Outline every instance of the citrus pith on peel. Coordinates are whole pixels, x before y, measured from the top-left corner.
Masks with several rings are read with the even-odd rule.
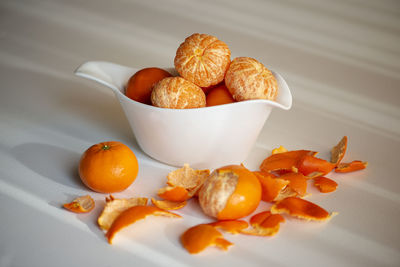
[[[80,160],[79,167],[79,175],[83,183],[92,190],[102,193],[110,193],[122,191],[131,185],[136,178],[138,173],[138,162],[136,156],[129,147],[120,142],[114,141],[109,141],[96,144],[87,149],[83,154]]]

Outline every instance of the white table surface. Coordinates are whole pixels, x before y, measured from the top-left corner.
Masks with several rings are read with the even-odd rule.
[[[0,6],[0,266],[300,266],[400,266],[400,181],[399,177],[400,123],[400,2],[395,0],[364,0],[316,1],[309,0],[259,1],[220,0],[192,1],[130,0],[100,1],[2,0]],[[156,190],[165,183],[165,175],[174,168],[152,160],[139,149],[122,110],[113,94],[101,86],[74,76],[73,70],[87,60],[104,60],[134,67],[171,66],[177,48],[184,38],[195,32],[212,34],[229,44],[233,56],[248,56],[256,58],[285,77],[292,89],[294,104],[290,111],[274,110],[245,165],[254,171],[273,148],[282,145],[290,149],[306,148],[320,151],[321,157],[327,157],[330,149],[344,134],[350,138],[345,162],[355,159],[369,161],[367,170],[344,175],[329,174],[339,185],[337,191],[331,194],[322,194],[310,187],[311,195],[308,199],[340,214],[327,223],[309,223],[288,218],[276,237],[266,238],[224,234],[226,238],[235,244],[227,253],[212,247],[193,257],[182,248],[178,238],[186,228],[210,219],[202,215],[195,201],[176,213],[183,215],[181,220],[153,217],[129,227],[115,239],[115,245],[110,246],[96,224],[105,195],[88,191],[78,179],[77,166],[81,153],[93,143],[110,140],[122,141],[133,149],[140,163],[139,175],[133,185],[115,197],[155,196]],[[62,203],[89,192],[96,201],[96,209],[88,215],[76,215],[61,208]]]

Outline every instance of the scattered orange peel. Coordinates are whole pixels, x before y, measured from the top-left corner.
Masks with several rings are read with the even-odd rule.
[[[275,154],[286,152],[288,152],[288,151],[285,147],[281,146],[278,147],[280,148],[277,148],[273,149],[271,153],[272,155]]]
[[[223,221],[218,221],[208,224],[216,228],[232,234],[236,234],[241,233],[242,230],[248,228],[249,224],[246,221],[242,220],[221,220]]]
[[[352,172],[364,169],[367,167],[368,163],[369,162],[364,162],[359,160],[355,160],[349,163],[339,163],[335,169],[335,172],[339,173],[343,173]]]
[[[295,151],[290,151],[273,154],[265,159],[263,161],[260,166],[260,170],[265,173],[285,170],[297,172],[297,167],[300,160],[306,155],[315,156],[317,152],[306,150],[293,150]]]
[[[143,197],[133,198],[117,199],[110,195],[108,199],[106,196],[106,204],[101,214],[97,219],[98,224],[102,230],[108,230],[111,226],[115,219],[123,212],[129,208],[140,205],[143,206],[147,205],[148,199]]]
[[[171,201],[177,202],[181,202],[185,201],[191,197],[189,194],[189,193],[184,187],[180,186],[169,186],[159,189],[157,193],[160,198]]]
[[[206,224],[201,224],[192,227],[185,231],[181,236],[181,241],[183,246],[188,252],[192,254],[196,254],[202,251],[208,247],[213,245],[218,247],[226,251],[233,243],[229,242],[228,240],[224,239],[222,234],[213,226]]]
[[[274,204],[271,208],[271,213],[276,214],[286,213],[292,216],[310,221],[325,221],[331,218],[332,214],[328,213],[326,210],[315,204],[311,202],[301,198],[293,197],[288,197]]]
[[[314,179],[314,186],[318,188],[320,192],[325,193],[329,193],[335,191],[338,185],[335,181],[326,177],[321,176]]]
[[[315,157],[311,155],[305,155],[299,162],[297,168],[298,166],[298,171],[302,173],[304,175],[310,178],[314,178],[320,176],[326,175],[327,174],[333,170],[335,166],[335,164],[327,161],[323,159]]]
[[[241,231],[244,234],[262,236],[272,236],[276,234],[279,230],[280,228],[280,223],[286,222],[282,215],[278,214],[273,214],[269,211],[263,211],[265,212],[258,213],[251,217],[250,222],[250,223],[253,228],[249,229],[245,229]]]
[[[196,170],[191,168],[188,164],[183,164],[185,165],[181,168],[171,172],[167,176],[167,184],[171,186],[179,186],[184,188],[188,191],[191,196],[195,195],[195,194],[201,186],[205,180],[210,174],[210,170],[206,169],[207,170]]]
[[[93,199],[90,195],[84,195],[86,196],[82,196],[75,198],[72,202],[68,203],[66,203],[62,206],[66,209],[72,212],[79,213],[87,213],[94,209],[95,205],[95,203]]]
[[[303,197],[307,194],[307,180],[308,180],[303,174],[299,173],[288,173],[283,175],[279,178],[283,179],[287,181],[289,181],[288,187],[290,187],[293,191],[297,193],[298,196]]]
[[[166,200],[157,200],[153,198],[151,198],[151,201],[153,205],[161,209],[166,210],[175,210],[180,209],[186,206],[187,202],[188,201],[177,202]]]
[[[253,172],[259,180],[262,188],[262,200],[267,202],[271,202],[276,201],[279,195],[282,191],[289,183],[289,181],[280,178],[276,178],[273,174],[260,172]]]
[[[158,216],[162,216],[174,218],[181,218],[181,216],[177,214],[164,210],[154,206],[138,206],[134,206],[122,212],[114,221],[109,229],[106,234],[106,237],[111,245],[116,234],[116,233],[139,220],[143,219],[150,215]]]
[[[331,158],[330,162],[334,164],[335,166],[339,164],[343,158],[345,154],[347,148],[347,144],[348,140],[347,136],[344,136],[335,147],[332,148],[331,153]]]

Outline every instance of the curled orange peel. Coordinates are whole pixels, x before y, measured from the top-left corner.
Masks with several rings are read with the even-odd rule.
[[[314,178],[316,177],[325,175],[332,171],[336,165],[323,159],[315,157],[311,155],[304,155],[301,160],[299,160],[297,167],[299,172],[306,176],[310,178]]]
[[[338,185],[335,181],[326,177],[322,177],[322,176],[314,179],[314,186],[318,188],[320,192],[325,193],[329,193],[335,191]]]
[[[273,214],[269,211],[263,211],[265,212],[258,213],[251,217],[250,222],[250,223],[252,227],[251,229],[245,229],[241,231],[244,234],[262,236],[272,236],[276,234],[279,230],[280,228],[280,223],[286,222],[282,215],[278,214]]]
[[[171,172],[167,175],[167,184],[171,186],[180,186],[190,191],[197,189],[198,189],[199,185],[201,186],[206,178],[210,175],[210,170],[206,169],[207,170],[197,170],[193,169],[188,165],[190,164],[183,164],[185,165],[181,168]]]
[[[75,198],[72,202],[68,203],[66,203],[62,206],[66,209],[72,212],[79,213],[87,213],[91,211],[95,207],[95,203],[92,197],[88,195],[84,195],[86,196],[82,196]]]
[[[276,178],[273,174],[260,172],[255,171],[257,172],[253,172],[256,176],[260,182],[262,190],[262,200],[268,202],[272,202],[276,200],[282,191],[289,183],[289,181],[280,178]]]
[[[325,221],[331,218],[332,214],[328,213],[326,210],[315,204],[307,200],[295,197],[288,197],[274,204],[271,208],[271,213],[276,214],[286,213],[290,215],[298,218],[307,220],[312,221]]]
[[[114,221],[120,214],[126,210],[131,207],[140,205],[143,206],[147,205],[148,199],[143,197],[135,198],[130,198],[116,199],[111,195],[108,197],[106,197],[106,204],[102,212],[97,221],[99,226],[103,230],[108,230],[111,226]]]
[[[282,175],[280,178],[285,180],[289,182],[288,187],[290,187],[298,196],[302,197],[306,195],[307,193],[307,180],[308,180],[303,174],[299,173],[289,173]]]
[[[344,136],[339,142],[337,145],[332,148],[331,153],[331,158],[330,162],[334,164],[336,166],[340,163],[344,156],[347,148],[347,144],[348,140],[347,136]]]
[[[349,163],[339,163],[335,169],[335,172],[340,173],[344,173],[356,171],[361,170],[366,168],[368,164],[368,162],[358,161],[360,160],[355,160]]]
[[[153,198],[151,198],[151,201],[153,205],[161,209],[166,210],[175,210],[180,209],[186,206],[187,202],[188,201],[177,202],[166,200],[157,200]]]
[[[158,196],[163,199],[175,202],[181,202],[185,201],[191,197],[189,194],[189,193],[184,187],[178,186],[168,186],[158,190]]]
[[[193,254],[197,254],[205,249],[210,246],[216,246],[226,251],[233,243],[229,242],[228,240],[224,239],[222,234],[213,226],[206,224],[201,224],[192,227],[186,230],[181,236],[181,242],[183,246],[189,253]]]
[[[295,151],[290,151],[273,154],[265,159],[263,161],[260,166],[260,170],[267,173],[270,172],[281,171],[285,170],[288,171],[292,171],[297,172],[297,166],[300,160],[306,155],[315,156],[317,152],[306,150],[293,150]]]
[[[164,210],[154,206],[133,206],[120,214],[114,221],[109,229],[106,234],[106,237],[111,245],[116,234],[116,233],[139,220],[143,219],[150,215],[158,216],[162,216],[174,218],[181,218],[181,216],[177,214]]]
[[[242,230],[248,228],[249,224],[245,221],[241,220],[221,220],[223,221],[218,221],[211,223],[207,224],[216,228],[232,234],[236,234],[241,233]]]

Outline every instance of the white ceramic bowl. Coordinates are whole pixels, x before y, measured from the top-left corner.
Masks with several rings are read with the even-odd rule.
[[[119,101],[126,115],[138,143],[144,152],[153,158],[166,164],[181,167],[184,163],[188,163],[195,168],[214,168],[229,164],[239,164],[246,159],[266,121],[273,107],[289,110],[292,104],[292,98],[290,90],[284,79],[278,73],[273,72],[278,82],[279,89],[276,101],[260,100],[252,100],[211,107],[191,109],[167,109],[155,107],[137,102],[125,96],[125,87],[129,79],[138,69],[123,66],[108,62],[92,61],[83,64],[75,70],[76,75],[93,80],[112,89]],[[172,69],[167,69],[170,73]]]

